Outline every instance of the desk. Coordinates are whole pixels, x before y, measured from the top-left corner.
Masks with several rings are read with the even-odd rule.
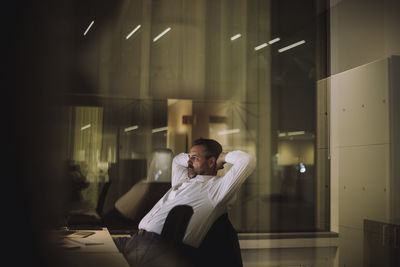
[[[123,255],[118,250],[107,228],[103,228],[103,230],[78,230],[75,232],[93,232],[94,234],[84,238],[64,238],[64,244],[73,246],[73,248],[65,249],[65,256],[67,262],[67,266],[79,267],[82,266],[88,267],[92,266],[99,267],[106,267],[110,266],[117,267],[130,267]]]

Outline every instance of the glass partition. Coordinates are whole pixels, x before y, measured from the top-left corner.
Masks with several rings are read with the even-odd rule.
[[[318,22],[317,1],[205,0],[134,0],[121,3],[107,9],[97,5],[85,8],[91,16],[77,20],[76,35],[77,50],[74,69],[75,89],[68,92],[69,125],[68,158],[79,165],[90,185],[81,191],[85,208],[91,210],[98,209],[102,188],[111,181],[118,186],[102,207],[103,211],[112,209],[115,201],[137,183],[147,178],[154,168],[151,164],[155,151],[166,148],[174,154],[189,151],[191,142],[198,138],[213,138],[221,143],[225,151],[239,149],[257,156],[257,168],[241,188],[229,212],[231,220],[237,230],[244,233],[277,232],[329,231],[329,197],[326,188],[329,181],[328,160],[325,142],[322,146],[317,141],[326,134],[326,117],[318,115],[320,102],[325,102],[324,95],[318,95],[316,81],[326,73],[326,56],[323,52],[325,31]]]

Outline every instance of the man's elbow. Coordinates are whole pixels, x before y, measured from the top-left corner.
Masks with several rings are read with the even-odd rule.
[[[253,170],[255,169],[256,165],[256,157],[246,152],[240,150],[236,150],[231,153],[235,153],[236,157],[236,163],[238,163],[243,167],[252,171]],[[230,160],[233,158],[229,158],[228,162],[230,163]],[[232,164],[235,164],[235,162],[232,162]]]
[[[241,160],[241,164],[243,164],[250,174],[255,168],[256,166],[256,157],[248,153],[241,151],[240,150],[241,155],[240,162]]]
[[[247,161],[247,165],[250,170],[251,173],[255,168],[257,163],[256,157],[252,155],[248,154]]]

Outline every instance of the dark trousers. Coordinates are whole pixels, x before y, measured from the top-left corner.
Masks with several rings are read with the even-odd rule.
[[[150,267],[189,267],[191,266],[185,256],[181,254],[179,247],[165,240],[160,235],[153,233],[147,232],[144,234],[134,234],[131,238],[125,237],[113,238],[114,241],[120,252],[123,254],[130,266],[135,267],[143,266]]]

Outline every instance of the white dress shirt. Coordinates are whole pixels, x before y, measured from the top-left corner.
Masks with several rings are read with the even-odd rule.
[[[142,229],[160,234],[169,211],[174,207],[178,205],[189,205],[193,208],[194,212],[186,231],[183,242],[194,247],[199,247],[206,234],[216,219],[221,215],[226,212],[228,203],[239,189],[242,184],[255,168],[255,158],[247,153],[240,151],[234,151],[226,154],[225,161],[233,166],[228,171],[223,177],[204,175],[198,175],[191,179],[188,177],[187,168],[188,154],[184,153],[179,154],[173,159],[172,166],[172,187],[156,204],[141,221],[138,229]]]

